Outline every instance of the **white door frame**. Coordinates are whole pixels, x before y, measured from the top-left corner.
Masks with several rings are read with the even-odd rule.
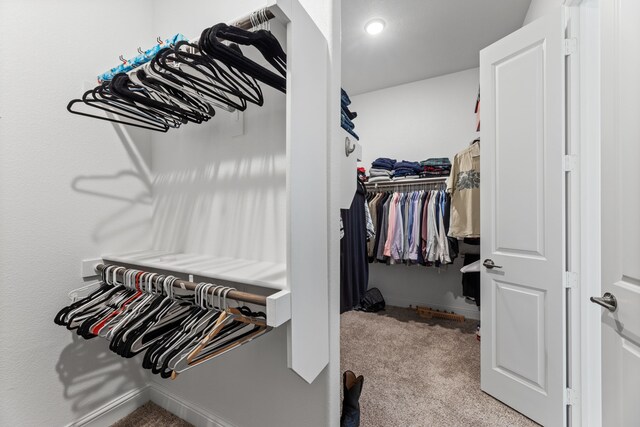
[[[578,275],[572,290],[569,309],[570,324],[568,348],[569,374],[572,391],[568,400],[573,402],[571,416],[573,426],[598,427],[602,426],[601,393],[601,331],[600,312],[589,300],[590,296],[601,295],[601,226],[601,196],[600,179],[601,175],[600,90],[600,19],[599,6],[602,0],[564,0],[569,21],[567,38],[577,39],[577,50],[567,57],[567,154],[576,156],[567,190],[568,224],[568,263],[571,271]]]

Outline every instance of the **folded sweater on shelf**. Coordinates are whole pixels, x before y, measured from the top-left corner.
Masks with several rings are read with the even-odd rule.
[[[370,176],[374,177],[375,176],[385,176],[389,177],[393,175],[393,172],[389,170],[385,169],[371,168],[369,172]]]
[[[392,181],[390,177],[384,176],[375,176],[369,178],[368,183],[385,182],[390,182]]]

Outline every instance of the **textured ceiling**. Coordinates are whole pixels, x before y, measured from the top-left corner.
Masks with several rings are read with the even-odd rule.
[[[521,27],[531,0],[342,0],[342,85],[351,94],[357,94],[472,68],[479,66],[479,51],[513,31]],[[364,31],[365,23],[374,18],[383,18],[386,22],[385,30],[377,36],[371,36]]]

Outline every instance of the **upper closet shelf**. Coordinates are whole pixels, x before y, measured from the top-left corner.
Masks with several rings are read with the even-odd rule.
[[[285,263],[279,263],[223,257],[216,257],[198,254],[179,253],[163,251],[139,251],[125,254],[109,254],[102,257],[105,262],[121,263],[178,273],[187,274],[242,284],[264,287],[279,290],[287,289],[286,278],[286,267]]]

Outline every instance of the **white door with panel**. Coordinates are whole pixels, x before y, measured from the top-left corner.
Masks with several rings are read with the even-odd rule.
[[[610,307],[605,309],[594,305],[592,309],[602,311],[602,384],[603,414],[602,425],[606,427],[640,427],[640,192],[640,76],[638,72],[640,65],[640,4],[637,0],[607,0],[602,3],[602,115],[602,253],[602,294],[596,301]]]
[[[481,51],[480,55],[481,107],[481,252],[484,266],[481,271],[482,329],[481,354],[481,389],[534,420],[548,427],[563,425],[565,417],[564,394],[565,381],[564,314],[564,259],[565,233],[564,174],[563,170],[565,105],[564,22],[561,9],[520,29]]]

